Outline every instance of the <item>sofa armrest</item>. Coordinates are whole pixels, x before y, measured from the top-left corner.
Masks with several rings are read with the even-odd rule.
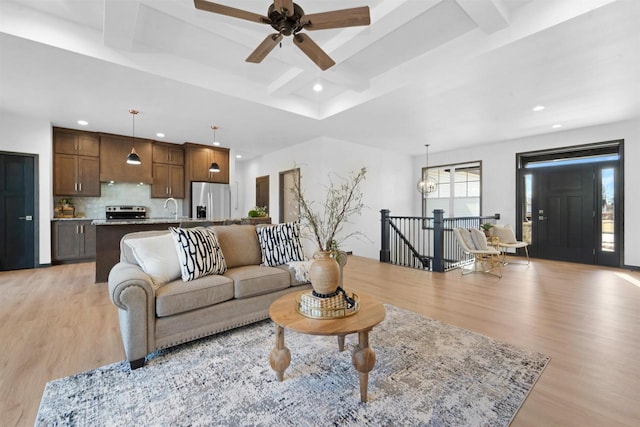
[[[123,298],[123,294],[129,287],[134,286],[140,287],[143,291],[146,298],[155,299],[155,292],[154,292],[151,278],[137,265],[124,262],[118,262],[111,270],[108,277],[109,293],[111,300],[116,307],[124,310],[128,310],[127,303]]]
[[[118,307],[119,321],[123,344],[127,358],[130,362],[143,361],[146,355],[155,349],[154,323],[155,319],[155,294],[150,277],[137,265],[121,262],[114,266],[110,272],[108,280],[110,298],[114,305]]]

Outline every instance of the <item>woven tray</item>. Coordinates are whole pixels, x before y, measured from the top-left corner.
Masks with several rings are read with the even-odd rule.
[[[349,296],[355,300],[354,306],[349,308],[342,294],[337,295],[329,298],[320,298],[313,295],[311,291],[299,293],[296,298],[296,308],[299,313],[307,317],[317,319],[333,319],[346,317],[357,313],[359,309],[359,297],[354,293]]]

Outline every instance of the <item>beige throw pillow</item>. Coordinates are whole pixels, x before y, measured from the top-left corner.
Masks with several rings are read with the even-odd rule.
[[[517,241],[514,232],[509,224],[503,225],[499,225],[497,224],[492,227],[492,232],[494,236],[498,237],[499,241],[503,243],[516,243]]]
[[[143,271],[149,275],[156,286],[160,286],[181,277],[181,271],[178,257],[171,234],[167,233],[162,235],[157,236],[129,239],[124,242],[131,248],[134,256]]]
[[[459,228],[459,232],[462,239],[467,247],[472,250],[475,249],[475,245],[471,235],[471,232],[467,229],[463,228]]]
[[[471,229],[471,234],[474,245],[476,250],[487,250],[488,246],[487,247],[487,242],[485,234],[482,231],[478,229]]]

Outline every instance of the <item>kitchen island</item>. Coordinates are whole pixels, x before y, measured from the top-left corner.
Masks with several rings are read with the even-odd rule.
[[[106,282],[111,268],[120,261],[120,240],[126,234],[139,231],[158,230],[165,230],[169,227],[182,227],[186,228],[200,226],[242,224],[271,224],[271,218],[248,218],[212,220],[185,218],[178,218],[119,219],[115,220],[98,219],[91,222],[96,226],[96,258],[95,283]]]

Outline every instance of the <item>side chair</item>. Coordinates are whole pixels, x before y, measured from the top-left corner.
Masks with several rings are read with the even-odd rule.
[[[509,248],[516,250],[520,248],[524,248],[527,260],[527,267],[530,263],[528,251],[529,242],[518,241],[513,230],[509,224],[504,225],[494,224],[490,231],[492,235],[498,238],[498,247],[501,253],[501,261],[503,265],[507,265],[506,258],[506,254]]]
[[[464,253],[473,258],[473,265],[471,269],[468,269],[463,266],[460,267],[461,275],[478,272],[491,274],[501,278],[502,276],[500,257],[500,251],[487,245],[485,236],[480,230],[476,230],[478,237],[474,240],[469,230],[460,227],[454,229],[454,234],[458,242]],[[481,243],[484,238],[484,245]]]

